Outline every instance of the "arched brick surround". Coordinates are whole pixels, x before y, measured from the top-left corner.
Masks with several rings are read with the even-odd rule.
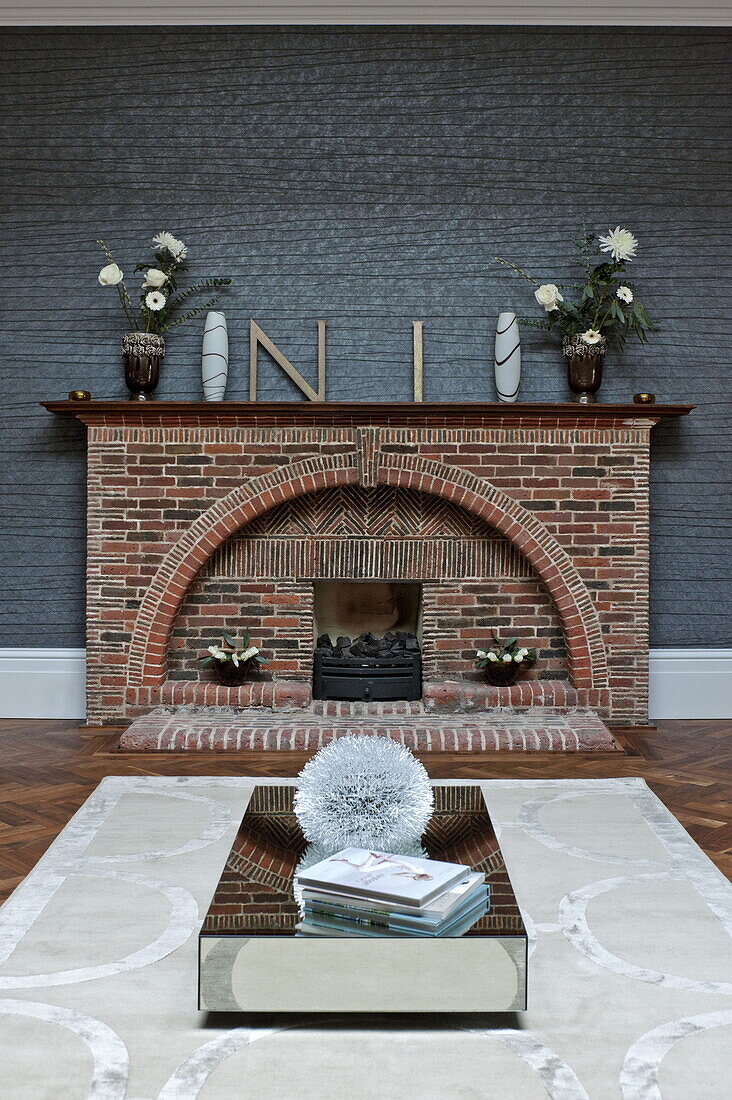
[[[325,456],[294,463],[246,482],[220,499],[198,517],[172,547],[154,577],[141,604],[129,650],[127,686],[160,687],[165,680],[167,647],[175,616],[193,578],[224,540],[262,513],[291,498],[330,487],[355,483],[397,485],[440,496],[479,516],[515,544],[528,559],[548,589],[562,621],[566,641],[571,682],[576,688],[599,689],[608,687],[607,660],[597,613],[589,592],[566,552],[536,516],[485,480],[446,463],[414,455],[381,451],[363,430],[358,451],[345,455]]]

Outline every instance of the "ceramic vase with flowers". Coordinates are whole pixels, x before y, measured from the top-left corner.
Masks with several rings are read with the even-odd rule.
[[[519,646],[516,637],[502,642],[495,633],[491,632],[493,643],[484,649],[476,650],[476,666],[483,670],[489,683],[495,686],[508,686],[514,683],[520,671],[530,667],[536,662],[536,649]]]
[[[154,237],[154,266],[144,262],[135,266],[134,273],[143,273],[137,313],[127,288],[123,273],[104,241],[98,242],[109,262],[99,272],[98,280],[101,286],[116,287],[121,307],[132,330],[122,336],[122,350],[125,368],[125,381],[130,393],[130,400],[151,401],[159,380],[161,363],[165,353],[164,333],[210,309],[221,297],[218,293],[201,305],[181,312],[182,307],[196,294],[228,285],[232,280],[225,278],[210,278],[179,290],[178,281],[181,274],[186,271],[187,246],[168,231],[162,231]]]
[[[644,306],[636,299],[634,290],[625,278],[626,264],[635,258],[638,242],[630,231],[619,226],[596,239],[591,235],[586,235],[577,243],[584,271],[583,281],[569,285],[550,283],[540,284],[522,269],[500,257],[495,260],[510,267],[535,286],[534,297],[545,312],[545,320],[539,321],[524,318],[522,323],[556,331],[562,336],[564,356],[567,362],[567,379],[575,402],[583,404],[594,403],[602,381],[603,365],[608,345],[614,344],[622,348],[628,335],[635,335],[642,342],[647,342],[647,332],[655,327]],[[610,259],[595,262],[603,254],[609,254]]]

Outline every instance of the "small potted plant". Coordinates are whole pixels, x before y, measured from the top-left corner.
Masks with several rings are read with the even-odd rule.
[[[573,401],[584,404],[594,403],[601,384],[603,363],[608,344],[614,343],[621,349],[629,335],[634,335],[643,343],[647,342],[647,332],[655,327],[646,309],[636,298],[634,288],[625,277],[626,264],[635,259],[638,241],[629,230],[618,227],[595,239],[592,235],[585,235],[577,243],[584,272],[582,281],[570,284],[540,283],[516,265],[500,257],[495,259],[517,272],[535,287],[534,298],[546,313],[543,321],[521,318],[524,324],[553,330],[562,336],[563,354],[567,361],[568,383],[574,395]]]
[[[476,665],[485,672],[487,680],[494,686],[507,686],[514,683],[521,669],[530,667],[536,662],[536,652],[534,648],[519,647],[516,638],[512,638],[505,642],[501,642],[495,632],[491,631],[493,643],[489,648],[477,650],[476,659]]]
[[[252,675],[258,672],[266,662],[260,655],[260,649],[249,642],[249,632],[247,628],[244,632],[242,645],[238,644],[230,633],[223,631],[220,644],[209,646],[206,653],[199,660],[202,668],[211,667],[220,683],[224,685],[235,686],[241,684]]]
[[[193,295],[230,285],[230,278],[208,278],[179,290],[178,279],[186,269],[187,246],[168,231],[163,231],[153,238],[155,264],[141,263],[134,268],[135,274],[143,273],[139,296],[139,310],[137,315],[120,268],[103,240],[97,241],[109,261],[99,272],[98,280],[101,285],[116,288],[121,306],[131,330],[121,338],[125,368],[125,378],[131,400],[150,400],[159,380],[160,365],[165,353],[164,333],[208,310],[219,300],[219,292],[200,305],[184,310]]]

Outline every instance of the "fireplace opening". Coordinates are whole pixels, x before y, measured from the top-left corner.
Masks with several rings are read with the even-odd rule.
[[[421,584],[412,582],[315,581],[314,600],[316,642],[313,671],[313,698],[320,699],[378,701],[420,699],[422,691],[421,632]]]

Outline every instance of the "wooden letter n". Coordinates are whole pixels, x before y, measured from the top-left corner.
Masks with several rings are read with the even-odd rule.
[[[318,388],[317,393],[309,384],[254,320],[250,320],[250,347],[249,370],[250,382],[249,401],[257,401],[257,375],[258,347],[262,346],[311,402],[325,402],[325,335],[326,321],[318,321]]]

